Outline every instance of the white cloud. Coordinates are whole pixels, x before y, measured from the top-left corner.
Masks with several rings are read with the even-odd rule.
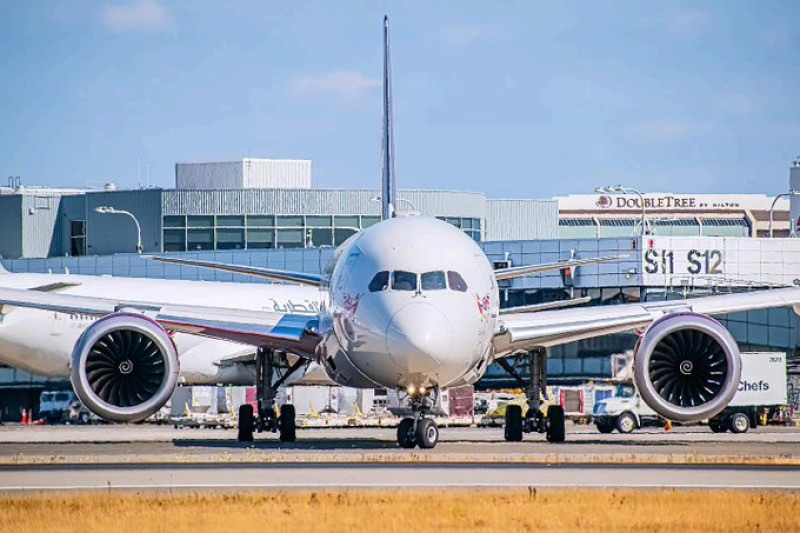
[[[293,95],[306,98],[332,98],[341,102],[351,103],[357,101],[369,91],[381,86],[380,80],[376,78],[371,78],[354,71],[335,71],[323,74],[299,77],[289,82],[289,89]]]
[[[638,122],[632,125],[628,128],[628,133],[638,140],[657,141],[681,141],[710,133],[712,129],[710,124],[668,119],[656,119]]]
[[[470,25],[451,25],[444,28],[440,31],[440,37],[447,44],[455,46],[462,46],[487,37],[491,36],[490,32],[478,26]]]
[[[103,21],[108,28],[117,31],[150,31],[162,29],[168,27],[172,24],[172,18],[169,12],[155,0],[138,0],[129,4],[120,4],[107,6],[103,13]]]
[[[684,9],[686,10],[675,11],[663,16],[661,21],[665,30],[669,33],[676,34],[687,34],[700,32],[708,27],[711,21],[710,15],[706,12],[692,9]]]

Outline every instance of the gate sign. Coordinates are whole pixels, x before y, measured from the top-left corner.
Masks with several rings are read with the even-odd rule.
[[[800,275],[800,239],[780,239],[725,237],[664,237],[652,236],[643,238],[643,245],[640,251],[642,281],[647,286],[679,287],[684,286],[749,287],[791,286]]]

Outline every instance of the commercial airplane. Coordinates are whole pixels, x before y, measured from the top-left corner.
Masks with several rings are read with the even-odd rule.
[[[479,246],[459,229],[437,219],[398,213],[394,178],[388,19],[384,19],[384,47],[382,221],[350,238],[337,249],[324,273],[316,275],[169,257],[152,258],[169,263],[215,269],[296,284],[291,286],[115,279],[63,276],[54,281],[65,288],[29,290],[40,281],[14,283],[24,275],[0,275],[0,303],[4,315],[0,337],[18,321],[30,324],[27,331],[36,340],[38,319],[17,308],[96,318],[81,333],[70,353],[69,370],[74,390],[92,412],[113,421],[140,421],[162,406],[172,394],[192,348],[185,349],[182,333],[256,347],[255,355],[222,355],[214,363],[238,362],[253,365],[258,393],[258,426],[280,431],[281,439],[295,440],[294,408],[284,404],[277,418],[273,410],[276,388],[311,360],[322,366],[334,382],[351,387],[384,387],[402,391],[408,405],[397,433],[399,446],[430,448],[437,444],[440,432],[430,414],[440,390],[477,381],[495,360],[525,387],[529,408],[525,417],[520,406],[507,407],[505,439],[521,441],[523,432],[545,432],[549,441],[564,441],[564,411],[553,405],[544,414],[539,404],[546,393],[546,349],[554,345],[634,329],[646,328],[635,350],[634,375],[644,401],[664,418],[683,422],[706,419],[723,410],[737,390],[741,369],[740,351],[732,335],[711,315],[775,307],[792,307],[800,313],[800,288],[791,288],[684,300],[583,308],[552,309],[552,305],[500,310],[498,284],[500,280],[615,259],[591,258],[494,270]],[[240,439],[252,439],[253,411],[247,404],[240,409]],[[307,301],[306,312],[298,313],[289,306],[264,309],[265,302]],[[521,361],[530,367],[530,378],[523,377],[509,361]],[[27,354],[4,343],[0,352],[11,349],[18,363]]]

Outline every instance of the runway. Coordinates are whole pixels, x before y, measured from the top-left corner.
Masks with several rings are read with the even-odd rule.
[[[358,488],[397,489],[550,487],[601,488],[755,489],[800,490],[800,467],[715,466],[703,465],[661,466],[621,465],[611,467],[598,465],[562,466],[527,465],[494,463],[400,464],[331,463],[247,464],[230,465],[220,464],[191,465],[177,463],[168,465],[123,464],[107,465],[44,465],[0,468],[0,491],[148,490],[213,490],[232,491],[245,490],[354,489]]]

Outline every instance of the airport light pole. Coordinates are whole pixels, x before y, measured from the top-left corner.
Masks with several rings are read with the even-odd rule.
[[[769,213],[769,227],[768,232],[769,238],[773,238],[773,220],[774,210],[777,202],[780,198],[790,196],[800,195],[800,190],[793,189],[787,192],[779,194],[775,197],[772,203]]]
[[[621,195],[633,194],[637,195],[639,199],[641,208],[641,235],[643,236],[648,233],[647,229],[646,210],[644,195],[637,189],[630,187],[624,187],[620,185],[611,186],[597,187],[594,192],[601,194],[623,194]]]
[[[137,235],[136,253],[141,253],[143,250],[141,235],[141,227],[136,217],[131,212],[106,206],[98,206],[94,211],[99,214],[116,214],[129,216],[133,221],[136,227]]]

